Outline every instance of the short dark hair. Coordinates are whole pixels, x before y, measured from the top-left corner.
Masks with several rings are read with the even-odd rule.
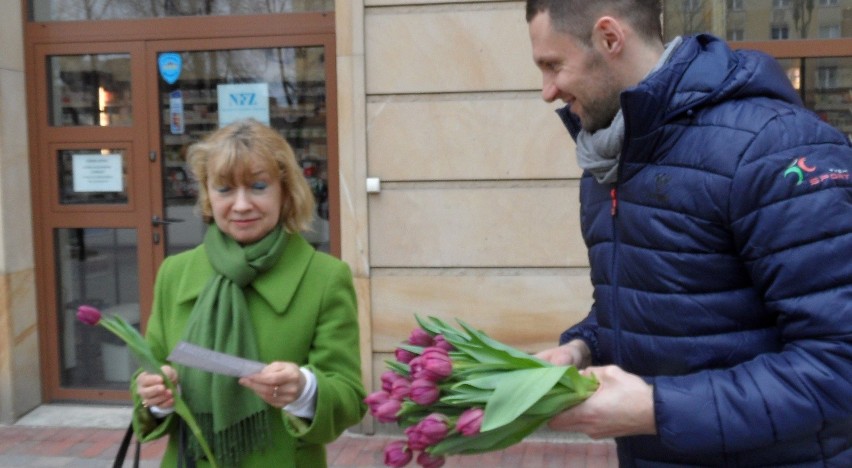
[[[527,0],[526,7],[526,21],[529,22],[540,13],[549,12],[550,18],[555,31],[571,35],[587,45],[591,45],[591,34],[595,21],[602,16],[609,15],[626,20],[640,36],[649,41],[662,41],[661,12],[661,0]]]

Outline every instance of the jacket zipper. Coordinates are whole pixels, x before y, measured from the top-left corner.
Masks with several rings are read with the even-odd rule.
[[[611,306],[614,334],[614,343],[615,352],[613,357],[616,365],[622,366],[621,328],[618,303],[618,272],[617,268],[618,258],[618,232],[616,224],[618,211],[617,184],[612,184],[610,191],[610,196],[611,202],[610,211],[612,226],[612,233],[613,251],[611,267],[612,275],[612,291]]]

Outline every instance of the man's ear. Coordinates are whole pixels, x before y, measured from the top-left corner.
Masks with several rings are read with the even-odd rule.
[[[616,19],[610,16],[603,16],[596,21],[592,31],[592,42],[594,47],[598,49],[600,53],[608,56],[620,54],[624,47],[625,35],[622,24]]]

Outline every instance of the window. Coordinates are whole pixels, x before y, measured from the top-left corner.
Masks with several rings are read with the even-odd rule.
[[[695,12],[701,9],[701,0],[682,0],[682,5],[681,7],[684,12]]]
[[[211,16],[280,13],[323,11],[334,11],[334,0],[316,0],[308,1],[276,0],[258,1],[208,0],[202,1],[190,0],[53,0],[29,0],[31,20],[36,21],[62,21],[123,19],[189,16]]]
[[[740,28],[741,29],[731,29],[727,31],[727,40],[730,41],[743,41],[744,39],[744,30]]]
[[[743,0],[728,0],[727,6],[729,11],[739,11],[743,10]]]
[[[836,66],[822,66],[817,69],[817,87],[821,89],[830,89],[838,87],[838,70]]]
[[[819,6],[823,7],[827,7],[838,6],[838,0],[819,0]]]
[[[777,26],[772,26],[770,38],[773,40],[781,40],[789,38],[789,29],[787,25],[781,25]]]
[[[832,39],[841,37],[841,28],[839,24],[829,25],[820,26],[819,37],[825,39]]]
[[[790,8],[791,1],[789,0],[773,0],[772,4],[774,9],[783,9]]]

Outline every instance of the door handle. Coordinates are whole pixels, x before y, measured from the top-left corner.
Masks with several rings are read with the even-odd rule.
[[[152,225],[157,226],[166,225],[174,223],[183,222],[185,219],[171,218],[161,218],[156,215],[152,217]]]

